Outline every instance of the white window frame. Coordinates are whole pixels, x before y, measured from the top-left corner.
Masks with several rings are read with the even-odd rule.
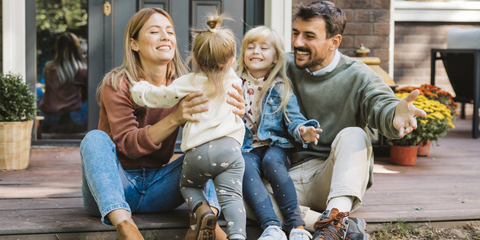
[[[292,0],[265,0],[265,4],[264,21],[265,25],[275,30],[279,35],[283,37],[284,41],[285,49],[286,53],[291,51],[291,43],[292,21]]]
[[[26,4],[25,0],[3,0],[2,4],[2,68],[4,73],[10,72],[16,74],[20,74],[25,81],[26,77]]]

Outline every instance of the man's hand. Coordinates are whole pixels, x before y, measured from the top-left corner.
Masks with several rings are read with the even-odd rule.
[[[414,90],[406,97],[401,100],[397,105],[395,111],[395,115],[393,120],[393,124],[396,129],[399,130],[399,136],[402,137],[406,134],[410,133],[412,130],[417,128],[416,116],[426,117],[426,112],[421,109],[417,108],[413,105],[413,100],[420,94],[420,90]]]
[[[312,126],[304,127],[306,126],[301,126],[299,130],[302,137],[305,142],[314,142],[315,145],[317,145],[319,137],[319,133],[323,132],[323,130],[319,128],[315,128]]]

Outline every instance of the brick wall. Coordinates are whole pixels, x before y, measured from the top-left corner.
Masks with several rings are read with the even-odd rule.
[[[381,67],[388,72],[389,60],[389,45],[390,23],[390,0],[330,0],[333,2],[339,7],[344,10],[347,16],[347,24],[343,35],[343,39],[339,50],[346,55],[351,56],[355,55],[354,51],[363,43],[368,48],[372,51],[367,55],[381,58]],[[293,7],[300,3],[307,3],[312,0],[292,0]]]
[[[476,28],[480,27],[480,23],[463,23],[435,23],[413,22],[396,22],[395,25],[394,65],[394,80],[400,86],[404,86],[408,85],[413,86],[430,83],[430,63],[431,59],[430,52],[432,48],[447,48],[447,37],[450,30],[455,27],[466,29]],[[436,84],[443,89],[453,93],[453,91],[441,61],[436,61]]]

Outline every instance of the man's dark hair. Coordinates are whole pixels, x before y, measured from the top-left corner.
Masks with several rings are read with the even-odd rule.
[[[347,21],[346,16],[343,10],[337,7],[334,3],[327,1],[313,1],[309,3],[297,5],[293,20],[301,19],[307,21],[313,18],[322,18],[326,23],[327,38],[330,38],[338,34],[342,35],[346,25]]]

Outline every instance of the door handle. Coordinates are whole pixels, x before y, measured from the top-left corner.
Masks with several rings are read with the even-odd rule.
[[[105,16],[109,16],[111,13],[111,5],[107,0],[104,4],[104,12]]]

